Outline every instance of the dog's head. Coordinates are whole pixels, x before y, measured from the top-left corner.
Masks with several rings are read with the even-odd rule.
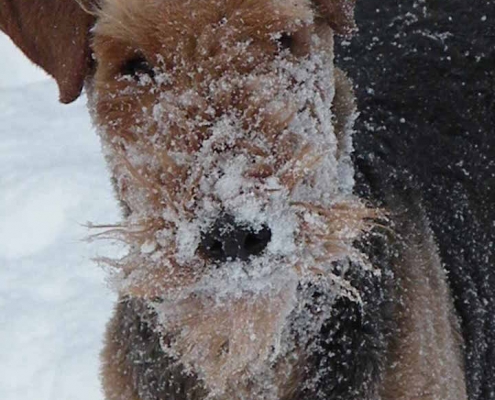
[[[198,373],[213,396],[233,396],[233,389],[279,399],[286,380],[301,372],[293,365],[305,357],[311,334],[320,332],[325,313],[315,313],[307,319],[308,302],[318,295],[321,308],[330,307],[337,295],[359,298],[359,294],[334,271],[359,257],[352,244],[362,231],[367,229],[373,213],[350,196],[352,181],[349,160],[351,127],[355,115],[348,81],[333,67],[333,28],[339,21],[337,17],[321,18],[317,4],[302,0],[281,1],[251,0],[252,1],[107,1],[102,5],[94,31],[93,48],[98,67],[88,86],[91,109],[101,134],[118,193],[128,214],[124,223],[110,232],[129,242],[130,254],[113,264],[122,272],[117,282],[121,292],[155,301],[154,306],[170,343],[167,350]]]
[[[117,184],[117,192],[125,207],[126,220],[122,227],[137,259],[125,259],[127,272],[144,276],[130,280],[128,290],[151,297],[161,297],[164,290],[181,289],[202,277],[198,270],[234,260],[259,260],[261,254],[270,254],[286,263],[299,243],[308,246],[314,233],[323,234],[317,222],[331,223],[339,232],[344,218],[346,230],[360,231],[364,209],[349,200],[352,178],[349,156],[351,145],[350,132],[355,115],[350,86],[344,75],[333,67],[333,32],[329,25],[319,20],[311,3],[304,1],[236,1],[146,2],[129,0],[124,2],[106,1],[98,13],[98,21],[93,32],[93,49],[97,66],[87,85],[92,113],[103,139],[105,152]],[[142,265],[156,266],[148,259],[153,253],[158,262],[171,262],[168,276],[159,279],[143,269]],[[345,243],[337,243],[337,234],[331,254],[346,252]],[[308,220],[309,214],[318,216],[317,220]]]
[[[47,33],[53,39],[47,43],[24,43],[23,29],[7,18],[0,24],[28,54],[58,80],[63,102],[76,98],[84,77],[90,105],[116,185],[117,193],[125,208],[125,220],[105,234],[127,240],[130,250],[124,259],[109,261],[117,270],[116,283],[121,294],[145,298],[156,310],[167,345],[163,348],[198,375],[213,398],[284,398],[307,376],[303,364],[316,351],[314,338],[320,334],[336,299],[343,297],[359,303],[360,293],[345,276],[350,268],[366,268],[366,260],[353,245],[362,233],[370,229],[377,214],[352,196],[351,133],[355,112],[351,89],[345,75],[333,66],[333,33],[351,33],[353,0],[103,0],[97,5],[86,5],[88,14],[72,5],[61,15],[66,32],[74,33],[72,43],[55,30]],[[32,48],[49,52],[40,59]]]

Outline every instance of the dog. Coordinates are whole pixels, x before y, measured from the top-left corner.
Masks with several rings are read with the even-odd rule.
[[[356,141],[356,154],[352,156],[356,103],[350,79],[334,63],[334,35],[348,36],[355,30],[353,0],[103,0],[97,3],[56,0],[0,0],[0,29],[7,33],[28,57],[57,79],[62,103],[74,101],[85,87],[89,109],[101,140],[123,216],[122,224],[104,227],[95,237],[116,238],[128,243],[129,253],[120,260],[100,259],[112,269],[112,283],[120,298],[108,327],[102,357],[102,382],[107,400],[210,399],[356,400],[397,399],[490,399],[493,393],[480,398],[468,371],[473,337],[465,334],[466,321],[442,263],[442,253],[428,207],[418,191],[372,175],[389,176],[387,169],[368,152],[381,144]],[[363,85],[377,80],[378,73],[369,65],[353,56],[342,61]],[[364,109],[366,122],[373,121],[373,109]],[[359,79],[370,71],[375,72],[368,81]],[[356,92],[360,101],[371,93]]]

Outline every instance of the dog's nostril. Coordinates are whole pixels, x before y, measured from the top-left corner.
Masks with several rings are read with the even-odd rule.
[[[253,256],[260,255],[268,245],[271,239],[271,232],[269,228],[265,226],[260,230],[256,231],[248,227],[237,225],[232,217],[226,216],[217,221],[211,230],[203,235],[200,247],[201,252],[212,261],[220,262],[239,259],[246,260]]]
[[[224,247],[223,242],[217,239],[213,239],[205,248],[206,252],[207,253],[209,257],[211,257],[215,259],[219,259],[223,258],[224,254]]]
[[[246,236],[244,242],[244,249],[248,254],[253,255],[258,255],[266,248],[269,243],[271,239],[271,233],[270,228],[264,227],[258,232],[249,232]]]

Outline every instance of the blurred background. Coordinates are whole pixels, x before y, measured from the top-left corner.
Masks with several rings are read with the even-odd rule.
[[[0,32],[0,53],[2,60],[0,68],[0,89],[3,88],[19,86],[35,82],[38,82],[49,79],[47,75],[41,70],[25,59],[24,55],[15,47],[7,36]]]

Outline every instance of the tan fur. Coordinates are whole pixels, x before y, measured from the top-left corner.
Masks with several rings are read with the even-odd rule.
[[[122,65],[129,57],[138,52],[146,56],[152,65],[167,65],[168,71],[174,74],[174,87],[179,93],[198,86],[200,82],[221,77],[227,71],[243,76],[262,64],[268,65],[278,51],[270,35],[282,31],[292,34],[297,28],[293,22],[295,18],[305,19],[311,15],[308,7],[286,7],[276,11],[271,3],[261,0],[239,1],[221,1],[219,5],[206,0],[188,3],[166,1],[156,4],[132,0],[127,2],[109,1],[102,10],[96,30],[93,47],[100,65],[95,76],[94,89],[104,97],[99,100],[97,115],[108,121],[122,121],[115,126],[115,134],[132,139],[133,134],[125,128],[133,125],[129,119],[140,115],[142,107],[149,106],[155,98],[153,94],[146,95],[146,88],[137,96],[130,96],[129,100],[115,95],[132,83],[116,80]],[[237,93],[219,91],[217,95],[217,109],[219,113],[228,106],[237,106],[240,110],[252,109],[253,114],[267,99],[246,99],[247,91],[256,89],[261,83],[253,82],[243,94],[240,87]],[[207,106],[203,97],[205,93],[198,92],[197,100],[187,109],[180,110],[182,114],[177,117],[182,124],[177,123],[175,140],[187,134],[186,119],[198,113],[208,121],[218,116],[204,113]],[[192,137],[191,133],[176,145],[186,146],[188,151],[195,151],[204,137]],[[235,44],[249,40],[254,40],[247,53]],[[220,23],[223,19],[229,20],[225,26]],[[153,135],[153,126],[149,126],[149,133]],[[170,89],[165,82],[162,89]],[[283,128],[274,125],[272,129]]]
[[[179,329],[174,339],[174,347],[180,352],[182,361],[193,365],[201,359],[201,369],[204,373],[205,383],[212,393],[220,393],[224,399],[242,398],[241,391],[245,397],[254,396],[249,385],[243,386],[241,376],[251,374],[257,366],[257,360],[269,358],[273,341],[277,333],[273,330],[282,324],[287,301],[287,293],[280,293],[277,297],[257,298],[250,300],[229,301],[222,305],[208,304],[203,300],[192,298],[175,305],[167,305],[166,310],[171,329],[169,333],[174,335],[174,326]],[[274,366],[276,381],[281,388],[288,387],[293,378],[290,364],[295,363],[297,357],[285,360]],[[227,393],[221,392],[224,387],[230,388]],[[211,327],[222,327],[220,336],[218,330]],[[226,376],[232,382],[225,382]],[[174,310],[181,310],[176,315]],[[188,312],[184,313],[186,307]]]
[[[332,28],[338,33],[348,35],[352,34],[356,29],[354,21],[354,10],[355,0],[343,0],[339,1],[331,0],[316,0],[316,4],[317,4],[322,17],[325,18]]]
[[[106,389],[107,400],[140,400],[135,390],[131,376],[132,370],[126,358],[127,354],[122,347],[122,342],[121,338],[122,332],[122,322],[115,316],[107,325],[105,345],[104,349],[101,354],[102,363],[101,368],[101,375],[103,385]],[[118,303],[116,307],[115,315],[121,315],[122,311],[122,304]]]
[[[463,344],[459,331],[459,324],[453,308],[453,300],[448,287],[446,274],[443,268],[431,232],[423,219],[415,224],[416,228],[409,228],[404,232],[403,261],[397,268],[396,274],[400,284],[399,294],[400,304],[398,314],[398,330],[393,339],[391,351],[381,391],[381,399],[386,400],[467,400],[466,387],[461,351]]]
[[[334,123],[336,134],[339,138],[339,158],[344,157],[345,154],[351,154],[348,147],[350,144],[346,143],[345,133],[350,129],[351,129],[354,122],[354,118],[357,108],[353,91],[352,83],[343,71],[337,68],[335,71],[335,89],[336,91],[333,106],[334,113],[336,117]]]

